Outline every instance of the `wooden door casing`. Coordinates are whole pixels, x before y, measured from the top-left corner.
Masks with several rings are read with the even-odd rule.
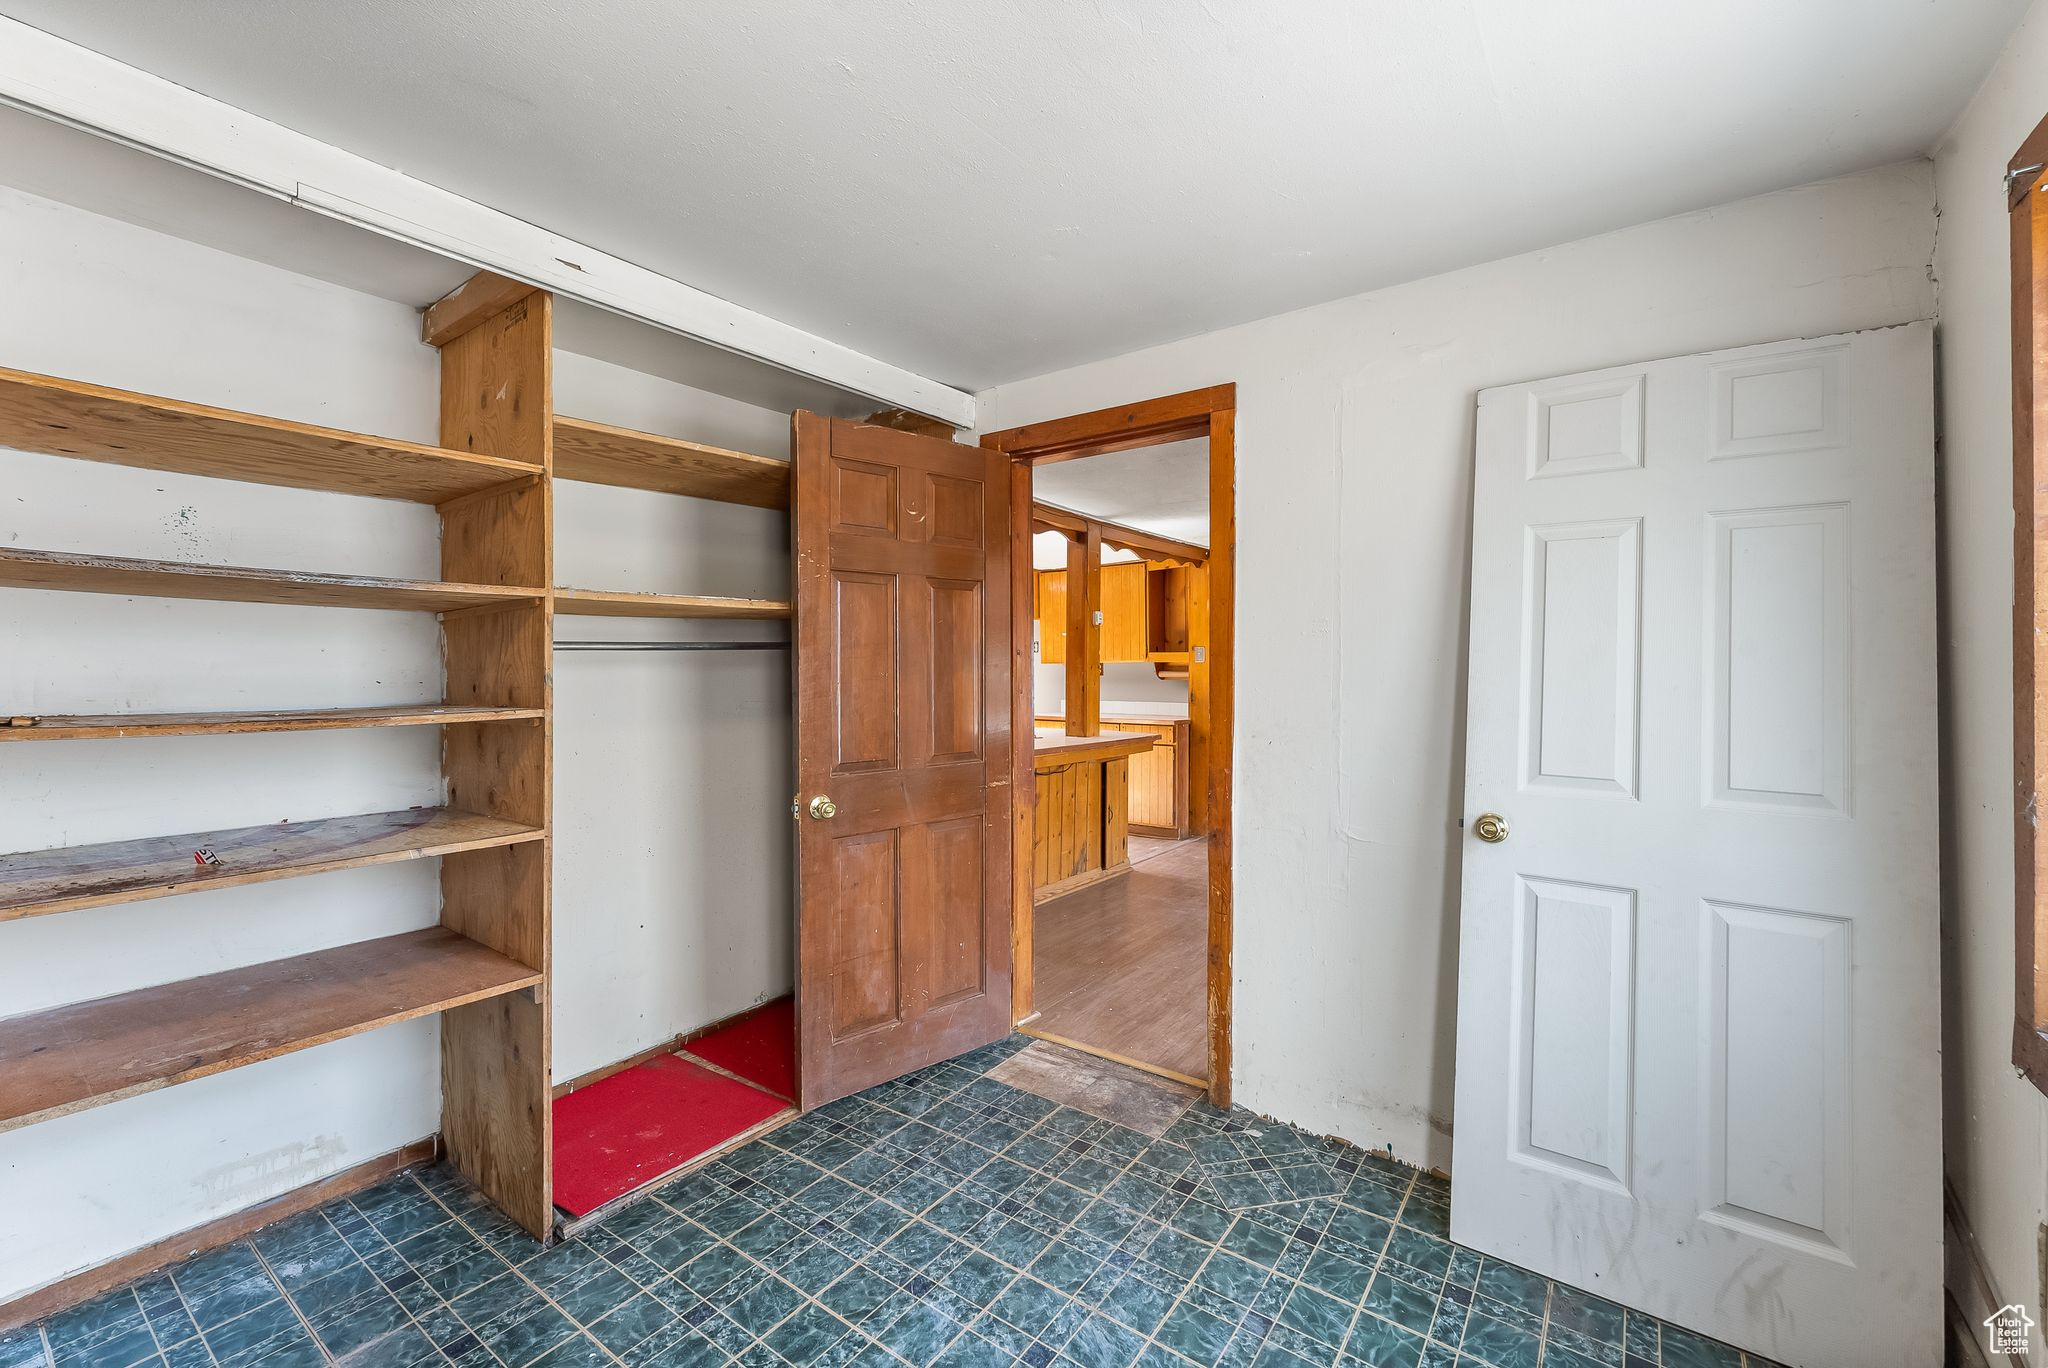
[[[1000,1038],[1010,1030],[1012,782],[1009,469],[1001,456],[938,439],[798,412],[795,418],[794,520],[797,734],[799,1095],[806,1109]],[[835,815],[814,818],[809,805],[820,796],[837,806]]]

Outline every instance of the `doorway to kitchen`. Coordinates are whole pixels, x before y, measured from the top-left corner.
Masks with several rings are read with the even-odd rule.
[[[1015,1008],[1020,1031],[1208,1089],[1213,1101],[1229,1098],[1230,826],[1229,796],[1234,388],[1222,386],[987,435],[982,443],[1013,456],[1012,549],[1017,733],[1034,741],[1019,749],[1014,922]]]

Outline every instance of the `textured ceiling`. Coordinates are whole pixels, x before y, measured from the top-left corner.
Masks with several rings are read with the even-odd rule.
[[[980,0],[976,3],[484,0],[0,0],[0,12],[856,349],[969,389],[1733,198],[1925,153],[1972,90],[2025,0],[1724,0],[1651,5],[1639,0]]]
[[[1033,471],[1033,498],[1038,501],[1206,547],[1209,542],[1209,519],[1207,442],[1205,438],[1036,466]]]

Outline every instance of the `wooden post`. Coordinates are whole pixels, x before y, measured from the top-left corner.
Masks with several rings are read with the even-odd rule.
[[[1068,545],[1066,687],[1065,717],[1067,735],[1094,736],[1100,734],[1101,672],[1102,650],[1100,617],[1101,603],[1101,528],[1091,521],[1084,530],[1071,536]]]
[[[443,924],[542,973],[538,988],[459,1007],[442,1014],[443,1141],[454,1164],[530,1233],[544,1240],[552,1235],[550,960],[551,852],[548,840],[450,855],[442,860]],[[552,587],[552,383],[551,295],[530,290],[491,312],[460,320],[442,332],[442,445],[527,462],[539,473],[442,504],[442,572],[452,582]],[[447,697],[451,703],[538,708],[544,717],[522,727],[469,724],[444,728],[444,763],[451,807],[548,827],[551,813],[551,683],[552,597],[527,605],[472,609],[443,615]]]
[[[1189,656],[1189,827],[1191,834],[1207,834],[1211,828],[1210,794],[1208,782],[1212,736],[1211,703],[1213,690],[1209,569],[1208,565],[1190,566],[1187,573],[1186,615]]]

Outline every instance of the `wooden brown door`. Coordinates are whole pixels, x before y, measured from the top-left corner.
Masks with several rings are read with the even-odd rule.
[[[1010,1031],[1012,753],[1007,459],[977,447],[799,412],[795,417],[794,515],[797,769],[799,1090],[809,1108],[998,1039]]]

